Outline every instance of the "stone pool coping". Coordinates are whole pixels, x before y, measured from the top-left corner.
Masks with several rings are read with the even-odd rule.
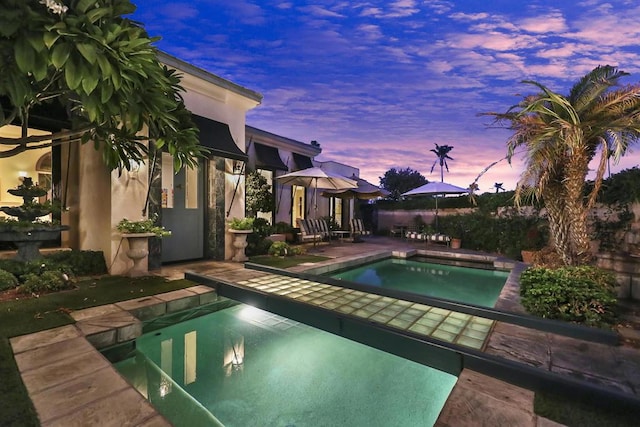
[[[163,315],[215,302],[218,298],[215,292],[207,286],[199,285],[193,287],[126,301],[75,311],[70,314],[77,323],[9,339],[18,368],[42,426],[77,426],[100,425],[158,427],[172,425],[136,390],[122,377],[108,360],[100,353],[99,349],[131,340],[142,334],[143,321]]]

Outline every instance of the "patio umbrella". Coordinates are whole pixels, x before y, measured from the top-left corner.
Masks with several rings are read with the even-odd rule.
[[[353,188],[357,187],[356,181],[334,173],[329,172],[318,167],[313,167],[296,171],[276,177],[279,182],[284,185],[296,185],[313,188],[314,190],[314,219],[317,214],[317,188],[337,190]]]
[[[438,231],[438,195],[455,194],[461,194],[468,193],[469,190],[467,189],[443,182],[430,182],[426,184],[402,194],[402,196],[409,196],[432,195],[436,195],[435,223],[436,231]]]
[[[345,199],[353,199],[368,200],[388,196],[390,192],[354,175],[350,178],[357,182],[357,186],[358,187],[338,190],[326,190],[321,194],[325,197],[335,197]]]

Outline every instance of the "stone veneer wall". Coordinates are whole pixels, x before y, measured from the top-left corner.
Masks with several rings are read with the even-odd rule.
[[[640,300],[640,258],[634,257],[627,254],[603,253],[597,254],[597,266],[611,271],[615,274],[618,284],[618,297],[626,299]]]
[[[207,209],[206,215],[208,227],[207,228],[207,241],[205,257],[208,259],[224,260],[225,254],[225,184],[225,159],[220,157],[214,157],[208,162]]]
[[[162,170],[161,157],[161,151],[159,150],[154,153],[149,153],[155,156],[150,161],[149,167],[150,171],[149,182],[149,196],[147,212],[149,218],[153,217],[153,215],[157,215],[157,219],[156,223],[161,226],[162,222],[161,195],[162,194],[161,183]],[[148,265],[149,270],[158,269],[161,267],[162,259],[162,241],[158,238],[150,238],[148,241],[149,248]],[[155,164],[150,163],[155,160]]]

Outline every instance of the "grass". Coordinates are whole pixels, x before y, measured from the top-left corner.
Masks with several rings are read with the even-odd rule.
[[[304,263],[315,263],[331,259],[330,257],[317,256],[313,255],[299,255],[283,257],[264,255],[250,257],[250,262],[271,267],[285,269]]]
[[[612,427],[637,426],[640,419],[640,408],[634,407],[620,403],[614,404],[610,404],[606,407],[601,403],[584,400],[578,400],[569,396],[563,396],[547,393],[536,393],[534,401],[534,412],[539,415],[568,426],[595,427]]]
[[[31,401],[23,384],[10,346],[9,337],[26,334],[74,323],[73,318],[67,313],[71,310],[77,310],[194,286],[193,282],[182,280],[169,281],[161,277],[144,277],[135,279],[117,276],[110,276],[97,279],[78,281],[76,289],[44,295],[34,298],[0,302],[0,397],[0,425],[5,426],[38,426],[39,422]]]

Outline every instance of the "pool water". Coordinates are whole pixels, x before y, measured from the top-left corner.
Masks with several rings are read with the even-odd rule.
[[[430,263],[408,259],[389,258],[384,260],[368,264],[331,275],[331,277],[350,281],[372,286],[390,289],[488,307],[493,307],[496,302],[508,276],[508,272]]]
[[[220,425],[229,426],[286,426],[430,426],[434,424],[457,379],[451,375],[246,305],[239,305],[149,333],[137,338],[135,355],[115,364],[118,370],[176,426]]]

